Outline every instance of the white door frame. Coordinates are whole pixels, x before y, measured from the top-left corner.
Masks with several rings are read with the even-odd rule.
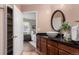
[[[2,7],[4,7],[4,21],[3,19],[4,23],[3,25],[4,27],[3,31],[4,29],[4,53],[2,54],[7,55],[7,7],[9,7],[13,9],[13,5],[9,5],[8,3],[8,5],[6,4]]]

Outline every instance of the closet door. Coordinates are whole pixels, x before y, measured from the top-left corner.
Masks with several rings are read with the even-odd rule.
[[[13,9],[7,6],[7,53],[8,55],[12,55],[13,53]]]

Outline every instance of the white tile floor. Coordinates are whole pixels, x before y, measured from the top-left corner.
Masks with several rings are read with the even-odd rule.
[[[30,43],[26,42],[24,42],[24,49],[22,55],[38,55],[38,54],[35,50],[35,49]]]

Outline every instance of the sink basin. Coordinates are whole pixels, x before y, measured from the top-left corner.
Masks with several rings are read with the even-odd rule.
[[[55,37],[56,37],[59,32],[47,32],[48,37],[54,38]]]

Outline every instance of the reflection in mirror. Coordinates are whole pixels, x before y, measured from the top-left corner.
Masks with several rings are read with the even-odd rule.
[[[65,18],[63,12],[59,10],[56,10],[52,15],[51,20],[51,24],[52,28],[56,31],[60,31],[62,25],[65,20]]]

